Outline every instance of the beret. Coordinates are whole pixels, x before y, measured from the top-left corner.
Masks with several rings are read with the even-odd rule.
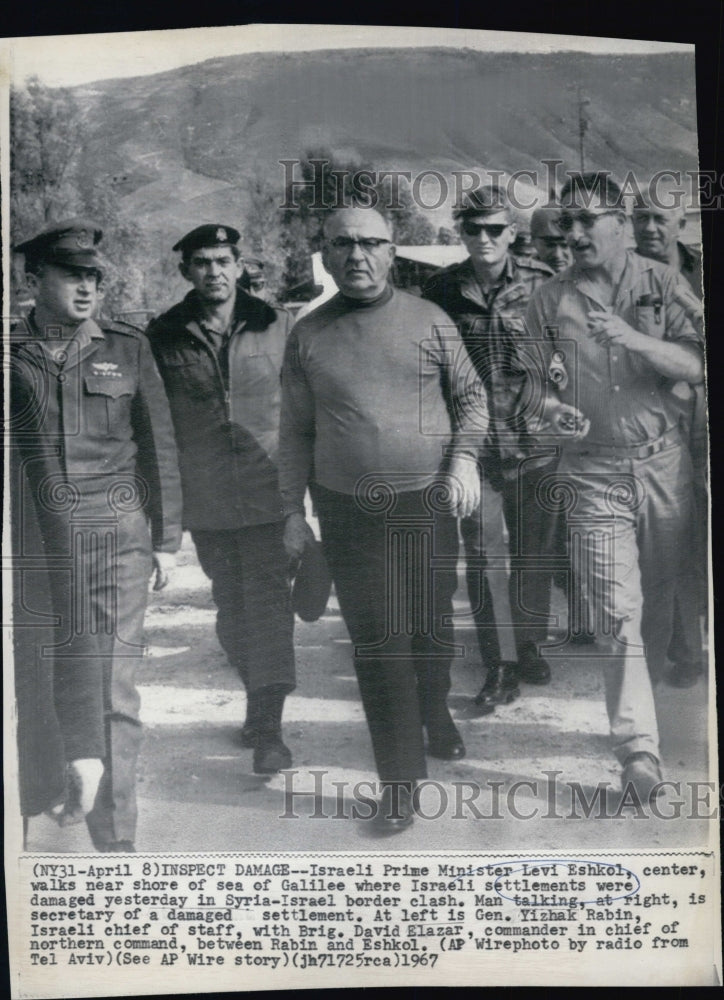
[[[240,234],[235,228],[219,224],[206,224],[196,228],[181,238],[173,247],[173,251],[180,251],[185,255],[203,247],[212,247],[224,245],[236,245],[240,238]]]

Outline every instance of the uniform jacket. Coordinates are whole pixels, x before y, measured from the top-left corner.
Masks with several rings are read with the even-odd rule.
[[[454,319],[479,374],[485,380],[491,373],[491,356],[497,352],[511,350],[524,331],[524,316],[532,291],[552,276],[553,272],[543,263],[532,258],[508,255],[502,285],[492,300],[486,301],[478,284],[470,257],[459,264],[453,265],[434,275],[423,288],[423,296],[437,304]]]
[[[281,393],[280,376],[286,340],[291,323],[289,314],[247,294],[238,286],[228,352],[228,377],[222,369],[219,358],[201,328],[196,293],[192,290],[184,300],[150,323],[147,334],[166,388],[178,443],[184,503],[183,525],[190,530],[223,530],[283,520],[278,484],[277,461]]]
[[[11,385],[12,439],[24,461],[29,484],[41,517],[58,510],[57,503],[75,493],[83,509],[120,511],[136,504],[145,508],[150,521],[154,550],[175,552],[180,543],[181,494],[174,434],[163,386],[143,333],[125,325],[90,319],[81,324],[62,364],[53,358],[42,345],[31,318],[13,332],[11,348]]]
[[[599,345],[588,333],[588,313],[593,309],[608,308],[582,270],[573,265],[560,273],[532,296],[526,319],[529,332],[540,348],[539,375],[562,401],[581,409],[592,425],[584,442],[564,441],[565,448],[595,450],[597,446],[608,448],[635,448],[657,440],[680,423],[680,404],[671,393],[673,382],[657,373],[651,365],[619,344]],[[636,330],[657,339],[690,344],[703,350],[703,327],[695,322],[691,307],[692,293],[688,283],[675,269],[629,250],[610,310]],[[558,358],[564,377],[553,371]]]
[[[525,335],[524,317],[529,300],[534,290],[552,277],[553,271],[545,264],[533,258],[508,254],[500,288],[486,299],[481,290],[470,258],[449,267],[434,275],[423,288],[423,296],[438,304],[456,323],[472,361],[487,390],[491,413],[490,433],[484,466],[490,482],[498,489],[502,483],[501,476],[516,476],[523,453],[518,445],[525,442],[522,423],[515,417],[523,388],[523,378],[510,378],[510,373],[521,368],[517,361]]]

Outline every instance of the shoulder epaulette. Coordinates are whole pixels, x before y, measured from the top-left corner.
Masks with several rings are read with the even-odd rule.
[[[514,255],[514,259],[516,266],[523,269],[527,268],[533,270],[539,271],[551,277],[556,272],[546,264],[535,257],[524,255],[518,256]]]
[[[128,335],[129,336],[139,336],[143,334],[143,330],[134,325],[121,320],[111,320],[104,317],[96,321],[103,332],[114,332]]]

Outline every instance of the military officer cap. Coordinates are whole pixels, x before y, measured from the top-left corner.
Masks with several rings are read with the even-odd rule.
[[[461,203],[453,214],[456,219],[462,219],[476,216],[506,212],[508,216],[512,218],[512,206],[504,189],[498,185],[491,184],[466,193]]]
[[[236,246],[240,238],[240,234],[234,227],[216,224],[206,224],[196,228],[181,238],[173,247],[173,251],[181,251],[184,257],[188,257],[196,249],[228,245]]]
[[[30,239],[16,246],[15,250],[25,255],[26,264],[52,263],[99,270],[103,259],[96,248],[102,237],[102,230],[95,222],[81,218],[73,218],[53,224]]]

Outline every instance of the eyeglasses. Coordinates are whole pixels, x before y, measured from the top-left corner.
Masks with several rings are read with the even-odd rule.
[[[564,232],[570,232],[575,222],[579,222],[584,229],[592,229],[597,220],[605,216],[622,214],[619,210],[607,210],[599,212],[583,211],[573,213],[565,212],[561,213],[557,223],[559,228]]]
[[[335,250],[342,251],[351,251],[355,246],[359,246],[364,253],[369,254],[376,252],[383,246],[391,243],[390,239],[368,237],[364,238],[355,238],[340,236],[328,241],[330,246]]]
[[[499,239],[505,230],[510,224],[491,224],[477,223],[467,220],[463,220],[462,225],[462,229],[465,234],[469,236],[476,236],[483,232],[491,239]]]

